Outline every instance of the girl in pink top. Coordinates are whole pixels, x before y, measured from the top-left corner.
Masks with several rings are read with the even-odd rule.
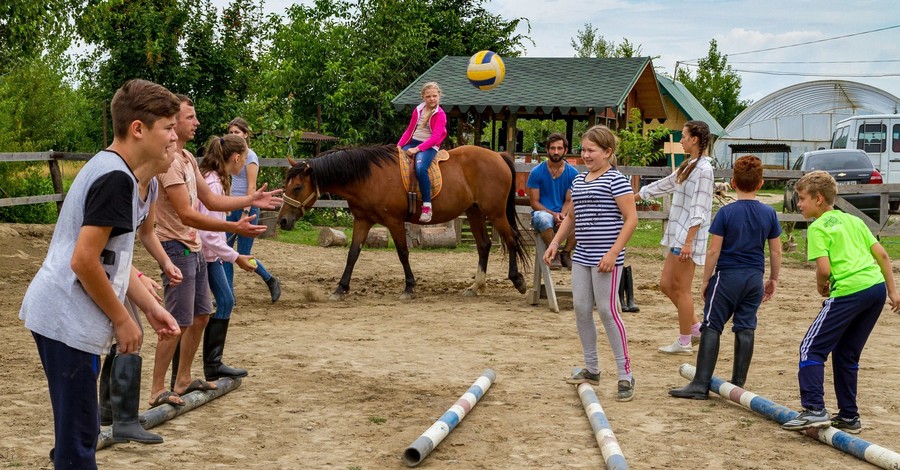
[[[201,230],[200,235],[202,245],[201,252],[206,262],[210,289],[216,301],[216,310],[210,319],[204,333],[203,346],[204,374],[207,380],[216,380],[223,377],[243,377],[247,375],[247,370],[228,366],[222,363],[222,358],[229,320],[235,303],[234,295],[225,274],[224,263],[235,263],[244,270],[251,272],[255,270],[255,261],[250,255],[241,255],[227,244],[225,232],[213,232]],[[239,135],[226,135],[222,137],[212,136],[208,142],[203,159],[199,167],[200,171],[212,192],[221,195],[229,195],[231,176],[238,174],[244,166],[248,151],[247,142]],[[201,202],[199,208],[201,214],[224,220],[227,213],[209,210]]]
[[[424,101],[414,109],[409,125],[398,143],[399,147],[409,156],[415,156],[415,169],[423,201],[420,222],[427,223],[432,220],[431,185],[428,170],[447,134],[446,125],[446,114],[439,104],[442,92],[437,82],[428,82],[423,85],[421,93]]]

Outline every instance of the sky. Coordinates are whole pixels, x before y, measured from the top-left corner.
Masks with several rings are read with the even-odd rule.
[[[710,40],[716,39],[720,53],[729,55],[728,62],[742,79],[742,99],[756,101],[787,86],[809,81],[835,79],[859,82],[876,87],[900,97],[900,2],[894,0],[694,0],[683,2],[657,0],[496,0],[485,2],[484,8],[507,19],[528,18],[531,29],[530,34],[524,21],[518,32],[530,36],[533,41],[524,43],[526,57],[574,57],[574,49],[569,42],[589,23],[607,40],[619,43],[625,38],[642,48],[643,55],[657,57],[652,61],[657,69],[672,75],[676,67],[689,67],[708,54]],[[264,9],[267,13],[283,14],[289,5],[296,3],[312,4],[311,0],[265,0]],[[818,41],[812,44],[748,54],[741,53],[804,43]],[[229,0],[212,0],[220,8]],[[859,33],[891,27],[895,28],[864,34]]]

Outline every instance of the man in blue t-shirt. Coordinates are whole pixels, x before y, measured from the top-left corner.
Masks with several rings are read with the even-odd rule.
[[[572,182],[578,174],[577,170],[566,161],[564,157],[568,149],[567,139],[561,133],[553,133],[548,137],[546,149],[549,159],[533,168],[529,175],[526,185],[529,189],[530,202],[532,209],[532,228],[539,233],[545,244],[549,245],[553,238],[554,233],[571,208],[566,206],[565,202],[571,189]],[[559,262],[566,268],[571,268],[571,252],[575,245],[575,236],[568,238],[565,245],[559,252]]]

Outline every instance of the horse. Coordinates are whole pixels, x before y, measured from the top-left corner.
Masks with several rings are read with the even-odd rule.
[[[408,198],[400,174],[399,149],[394,145],[341,148],[324,152],[312,159],[296,161],[288,157],[291,167],[285,178],[283,204],[278,217],[281,228],[289,230],[322,193],[335,194],[345,199],[354,218],[352,240],[343,274],[330,299],[341,300],[348,294],[352,272],[371,227],[375,224],[385,225],[393,239],[405,276],[405,288],[400,298],[404,300],[414,298],[416,281],[409,264],[409,255],[404,222],[419,224],[420,204],[411,214],[408,208]],[[449,150],[450,159],[439,163],[443,185],[440,195],[433,200],[433,217],[430,224],[444,223],[466,214],[474,237],[479,258],[474,282],[463,292],[466,297],[483,292],[491,239],[487,233],[485,220],[489,220],[499,234],[509,259],[508,278],[520,293],[526,293],[526,282],[518,267],[518,261],[527,266],[528,260],[517,225],[515,206],[515,166],[511,156],[468,144]]]

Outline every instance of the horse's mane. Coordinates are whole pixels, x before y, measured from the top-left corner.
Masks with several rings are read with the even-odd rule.
[[[351,184],[365,180],[371,176],[373,165],[381,167],[386,163],[395,164],[397,152],[397,145],[383,145],[379,146],[351,147],[333,149],[322,153],[307,161],[311,171],[311,179],[320,187],[325,187],[336,184],[343,185]],[[298,175],[302,169],[302,165],[297,165],[289,170],[287,177],[288,180]]]

